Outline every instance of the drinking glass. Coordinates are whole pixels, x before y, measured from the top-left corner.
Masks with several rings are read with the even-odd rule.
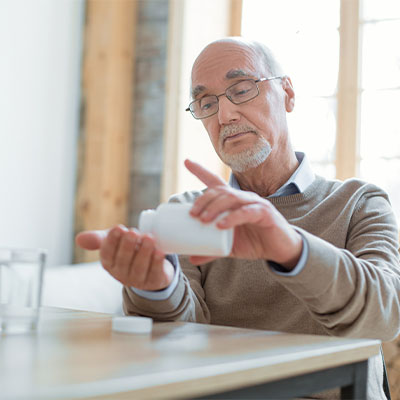
[[[43,249],[30,249],[0,248],[0,330],[2,334],[26,333],[35,331],[38,323],[41,298],[43,275],[47,252]]]

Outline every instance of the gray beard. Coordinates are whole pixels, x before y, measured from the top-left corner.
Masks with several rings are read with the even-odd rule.
[[[219,145],[219,155],[222,161],[230,167],[233,171],[241,173],[253,168],[256,168],[266,160],[272,151],[270,143],[264,138],[259,136],[257,132],[254,132],[254,129],[249,129],[248,127],[238,126],[227,126],[221,131]],[[237,133],[244,130],[250,130],[255,133],[258,137],[257,143],[252,148],[236,153],[226,153],[223,149],[223,139],[233,133]]]

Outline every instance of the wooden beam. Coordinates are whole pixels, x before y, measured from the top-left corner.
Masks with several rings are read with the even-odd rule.
[[[230,26],[230,36],[241,36],[242,17],[242,13],[243,1],[241,0],[231,0]]]
[[[136,9],[138,3],[134,0],[87,0],[86,13],[85,41],[83,65],[83,80],[82,97],[83,101],[81,142],[79,151],[78,184],[76,204],[75,232],[90,229],[103,229],[119,223],[127,223],[129,184],[131,127],[133,100]],[[75,262],[98,260],[98,254],[76,249]]]
[[[359,0],[341,0],[340,19],[340,53],[338,87],[336,155],[336,178],[343,180],[357,175],[359,156],[359,98],[360,76],[359,72],[360,66],[360,44],[359,25],[360,5]]]

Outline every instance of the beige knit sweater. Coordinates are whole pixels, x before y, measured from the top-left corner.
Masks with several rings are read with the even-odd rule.
[[[400,333],[400,273],[397,224],[386,194],[376,186],[354,179],[343,182],[326,180],[318,176],[304,193],[268,199],[285,218],[303,234],[309,245],[309,253],[305,268],[296,276],[281,276],[263,260],[250,260],[222,258],[202,266],[192,266],[185,257],[180,257],[182,272],[177,287],[167,301],[152,301],[141,297],[128,288],[124,288],[124,309],[127,314],[146,315],[160,321],[177,320],[298,333],[317,334],[352,337],[375,338],[385,341],[393,339]],[[381,390],[382,374],[382,364],[376,358],[370,366],[368,395],[374,399],[384,398]],[[170,199],[177,202],[192,202],[202,192],[187,192]]]

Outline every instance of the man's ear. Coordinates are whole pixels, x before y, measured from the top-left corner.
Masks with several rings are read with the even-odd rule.
[[[293,111],[295,103],[295,95],[292,84],[291,80],[288,76],[284,76],[282,79],[282,86],[286,94],[285,95],[285,107],[287,112],[289,112]]]

